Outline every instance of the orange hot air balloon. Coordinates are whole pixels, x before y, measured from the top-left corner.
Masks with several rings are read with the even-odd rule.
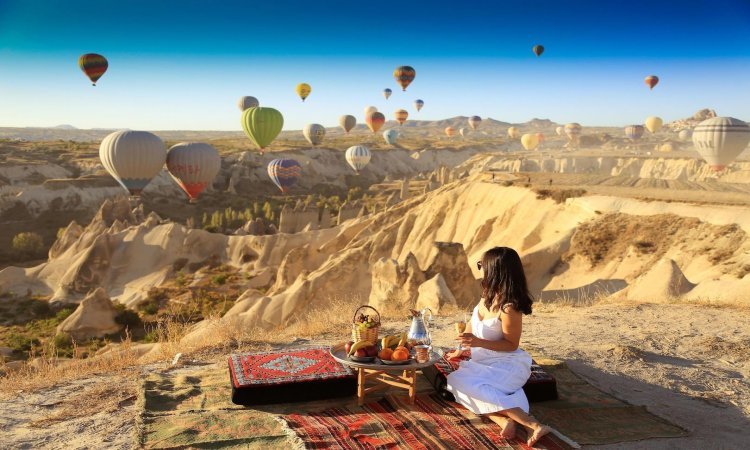
[[[385,121],[385,116],[381,113],[376,111],[368,114],[365,119],[365,122],[374,134],[384,125]]]
[[[91,81],[93,86],[96,86],[96,83],[101,76],[105,73],[108,68],[108,61],[104,56],[93,53],[89,53],[80,56],[78,62],[80,68]]]
[[[400,66],[394,70],[393,74],[395,79],[402,87],[403,91],[406,91],[407,86],[413,81],[416,75],[416,72],[414,68],[410,66]]]
[[[399,109],[394,112],[394,117],[397,122],[402,126],[404,124],[408,117],[408,111],[407,111],[403,109]]]
[[[454,136],[456,133],[456,132],[455,128],[448,126],[450,127],[446,127],[445,130],[444,130],[447,136],[450,137]]]
[[[644,81],[647,86],[652,90],[658,83],[660,79],[656,76],[654,75],[650,75],[646,77]]]

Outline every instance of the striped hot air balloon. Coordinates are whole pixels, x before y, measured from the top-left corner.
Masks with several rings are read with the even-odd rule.
[[[264,149],[275,139],[282,130],[284,121],[282,115],[278,110],[267,107],[254,107],[246,110],[242,113],[241,124],[243,129],[248,138],[258,146],[262,155]]]
[[[78,62],[80,68],[91,81],[93,86],[96,86],[96,83],[107,70],[108,68],[108,61],[104,56],[94,53],[87,53],[79,57]]]
[[[160,138],[150,132],[125,130],[114,132],[105,137],[100,144],[99,154],[103,167],[133,196],[138,196],[145,187],[162,169],[166,160],[166,153],[165,146]]]
[[[339,121],[340,126],[344,129],[346,133],[349,133],[356,125],[356,118],[352,115],[344,115],[340,116]]]
[[[408,117],[408,111],[407,111],[403,109],[399,109],[394,112],[394,117],[397,122],[402,126],[404,124]]]
[[[195,203],[202,192],[213,182],[221,167],[221,159],[217,150],[209,144],[201,143],[178,143],[170,148],[167,154],[166,165],[171,176],[188,196],[191,203]]]
[[[735,160],[745,149],[750,141],[750,127],[743,121],[730,117],[714,117],[701,122],[694,128],[692,136],[693,144],[698,152],[714,171],[720,171]]]
[[[420,99],[417,99],[414,103],[414,105],[417,111],[419,112],[422,108],[424,105],[424,101]]]
[[[395,79],[401,86],[404,92],[406,89],[414,79],[416,75],[416,72],[414,68],[410,66],[400,66],[394,70],[393,74]]]
[[[258,107],[259,103],[258,99],[252,96],[242,96],[238,101],[238,106],[241,112],[252,107]]]
[[[652,90],[658,83],[659,82],[659,78],[655,75],[650,75],[646,77],[645,77],[644,81],[647,86]]]
[[[449,137],[451,137],[455,135],[456,133],[456,129],[450,126],[444,129],[445,134]]]
[[[476,130],[476,129],[482,121],[481,117],[474,115],[476,116],[473,116],[468,119],[468,123],[472,130]]]
[[[273,182],[283,193],[287,193],[290,187],[294,185],[301,176],[302,168],[298,162],[292,159],[287,159],[282,158],[272,160],[267,167],[267,171],[269,176]]]
[[[684,129],[679,131],[678,135],[678,139],[681,141],[687,141],[691,139],[692,131],[689,129]]]
[[[465,138],[469,133],[469,131],[467,128],[463,127],[459,129],[459,134],[463,137]]]
[[[371,154],[368,148],[360,145],[350,147],[346,150],[345,155],[346,160],[350,166],[354,169],[357,174],[370,162],[371,158]]]
[[[376,111],[371,113],[366,116],[365,122],[374,134],[384,125],[385,121],[385,116],[381,113]]]
[[[645,130],[642,125],[630,125],[625,128],[625,134],[627,138],[635,141],[640,139],[643,135]]]
[[[316,146],[322,143],[326,133],[325,127],[319,124],[307,124],[303,130],[303,135],[312,146]]]

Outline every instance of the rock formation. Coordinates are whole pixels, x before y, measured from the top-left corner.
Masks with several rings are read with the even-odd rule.
[[[664,301],[678,297],[690,291],[695,285],[686,278],[675,261],[668,258],[662,258],[646,272],[635,280],[632,285],[628,288],[627,299],[635,301]]]
[[[121,331],[123,326],[117,323],[116,319],[118,312],[104,289],[98,288],[88,295],[79,305],[76,310],[57,327],[57,333],[65,333],[71,336],[74,340],[81,341],[93,338],[101,338]]]
[[[414,309],[420,310],[426,307],[430,309],[434,313],[439,313],[441,308],[457,306],[455,297],[448,287],[442,275],[439,273],[419,286],[417,300]]]

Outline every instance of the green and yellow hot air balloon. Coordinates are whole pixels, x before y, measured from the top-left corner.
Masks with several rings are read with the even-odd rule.
[[[254,107],[246,109],[242,114],[241,123],[245,133],[259,148],[262,155],[264,150],[278,135],[283,127],[284,120],[282,115],[278,110],[267,107]]]
[[[302,100],[304,102],[307,97],[308,97],[312,90],[310,85],[306,83],[299,83],[296,87],[296,92],[298,95]]]

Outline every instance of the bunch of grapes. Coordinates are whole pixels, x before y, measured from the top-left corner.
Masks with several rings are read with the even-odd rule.
[[[361,313],[360,314],[355,321],[360,329],[371,328],[379,325],[379,322],[377,322],[375,317]]]

